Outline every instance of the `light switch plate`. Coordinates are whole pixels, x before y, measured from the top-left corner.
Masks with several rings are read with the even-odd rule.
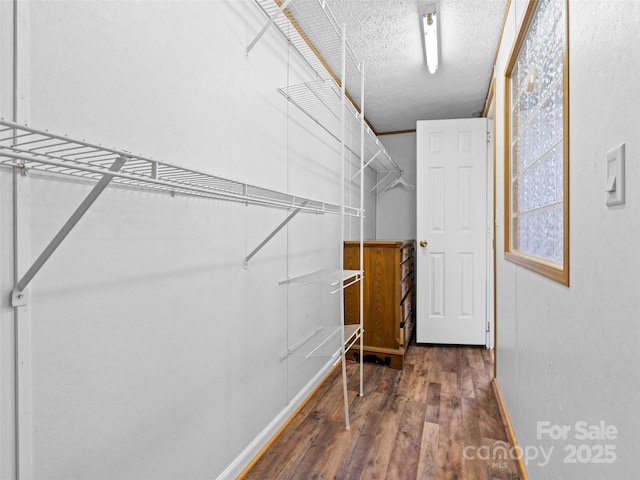
[[[611,206],[620,205],[625,203],[625,144],[622,144],[606,153],[606,205]]]

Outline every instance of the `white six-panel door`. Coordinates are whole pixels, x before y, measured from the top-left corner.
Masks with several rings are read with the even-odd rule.
[[[422,343],[484,345],[486,341],[487,303],[486,293],[487,217],[487,124],[484,118],[420,121],[417,125],[417,293],[416,341]]]

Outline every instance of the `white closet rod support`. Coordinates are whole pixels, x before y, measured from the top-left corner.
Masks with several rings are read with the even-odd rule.
[[[42,267],[47,261],[97,199],[115,176],[111,174],[104,174],[103,176],[68,220],[47,246],[34,263],[16,285],[12,294],[12,303],[13,307],[26,305],[27,299],[24,290]],[[117,157],[109,169],[110,172],[118,172],[126,162],[126,157]]]
[[[249,260],[269,242],[272,238],[298,214],[309,201],[305,201],[297,208],[279,225],[275,228],[273,232],[266,237],[244,260],[244,268],[247,269]]]

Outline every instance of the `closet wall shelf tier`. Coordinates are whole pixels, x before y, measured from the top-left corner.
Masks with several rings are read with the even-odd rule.
[[[344,60],[345,77],[342,76],[343,54],[343,36],[341,24],[324,0],[291,0],[284,2],[277,0],[254,0],[267,19],[267,23],[246,51],[251,49],[269,26],[273,25],[301,57],[315,74],[317,81],[306,84],[282,88],[278,91],[340,142],[342,133],[340,121],[342,96],[340,90],[341,78],[345,78],[347,119],[346,128],[355,140],[360,138],[360,112],[351,99],[360,98],[363,86],[361,80],[364,70],[347,39],[344,39],[345,62]],[[370,167],[384,175],[382,179],[372,190],[379,190],[388,182],[401,175],[401,169],[386,151],[368,124],[365,130],[365,167]],[[361,153],[346,146],[347,150],[359,159]],[[358,171],[353,178],[359,176]]]
[[[362,332],[359,325],[345,325],[336,328],[323,337],[318,335],[325,330],[321,327],[319,327],[304,338],[288,348],[287,351],[280,355],[281,360],[287,357],[302,357],[306,358],[315,357],[325,357],[336,358],[343,352],[343,348],[340,344],[341,340],[344,339],[344,352],[350,349],[358,340],[361,336]]]
[[[318,271],[290,278],[279,282],[280,285],[297,283],[302,284],[320,284],[334,286],[341,285],[335,290],[329,293],[333,294],[361,280],[363,272],[360,270],[320,270]],[[343,283],[349,281],[346,285]]]
[[[345,347],[345,351],[348,351],[357,341],[362,335],[362,330],[359,324],[353,324],[351,325],[344,325],[344,333]]]
[[[114,176],[112,181],[117,184],[195,196],[282,208],[294,208],[309,212],[336,214],[341,214],[341,205],[302,197],[237,181],[133,154],[126,151],[109,148],[36,129],[0,119],[0,165],[20,169],[23,173],[32,170],[72,176],[87,179],[99,180],[107,174]],[[362,209],[345,206],[345,215],[356,217],[362,215]],[[126,158],[125,164],[116,172],[109,170],[117,158]]]
[[[341,142],[342,129],[341,120],[342,97],[340,88],[332,79],[305,83],[277,89],[289,102],[293,104],[333,137],[336,141]],[[369,166],[380,173],[401,173],[400,168],[390,156],[368,125],[364,128],[364,157],[365,167]],[[361,115],[352,103],[347,100],[346,105],[345,128],[351,143],[358,146],[354,149],[348,145],[344,146],[356,159],[360,160],[361,120]],[[359,170],[350,180],[356,179],[359,175]]]
[[[293,51],[299,55],[303,61],[307,64],[318,79],[331,77],[319,58],[314,53],[311,46],[305,38],[296,30],[291,28],[291,23],[287,15],[280,12],[280,7],[275,0],[254,0],[255,3],[263,13],[268,22],[265,26],[247,48],[247,56],[265,32],[271,25],[275,26],[278,33],[283,37],[286,42],[294,47]]]
[[[254,0],[268,20],[267,26],[273,24],[290,45],[295,49],[320,79],[333,78],[337,81],[342,75],[342,27],[335,15],[324,0],[293,0],[286,2],[286,10],[282,14],[281,9],[283,2],[279,0]],[[358,82],[361,72],[361,64],[348,41],[345,38],[345,66],[347,82],[346,87],[349,92],[359,98],[361,87]],[[252,48],[263,32],[261,32],[249,46],[248,51]],[[318,51],[322,51],[322,55],[318,55]]]

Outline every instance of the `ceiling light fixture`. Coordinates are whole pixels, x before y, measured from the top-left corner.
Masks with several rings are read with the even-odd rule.
[[[435,10],[435,6],[433,6],[433,11],[423,15],[423,22],[424,42],[426,59],[429,72],[433,74],[438,70],[438,35],[437,14]]]

